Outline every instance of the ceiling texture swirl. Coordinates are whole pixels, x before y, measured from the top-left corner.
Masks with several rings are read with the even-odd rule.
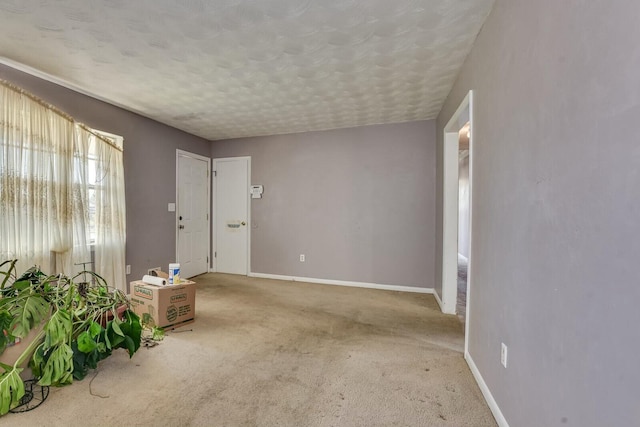
[[[0,62],[23,65],[49,75],[54,81],[209,140],[288,133],[430,119],[436,117],[492,5],[494,0],[109,0],[0,0]]]

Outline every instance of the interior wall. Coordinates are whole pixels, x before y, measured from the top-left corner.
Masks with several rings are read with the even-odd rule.
[[[126,280],[139,280],[149,267],[162,266],[165,270],[175,259],[175,212],[168,212],[167,204],[176,201],[176,174],[175,157],[177,148],[206,156],[210,155],[210,142],[157,122],[60,86],[0,64],[0,78],[23,88],[69,114],[79,121],[93,128],[119,135],[124,137],[124,159],[127,223],[126,263],[131,265],[131,273]]]
[[[434,276],[435,184],[435,121],[416,122],[274,136],[215,141],[212,146],[211,158],[252,156],[252,184],[264,184],[263,199],[253,199],[251,207],[251,272],[381,284],[432,288]],[[299,262],[299,254],[305,254],[306,262]]]
[[[474,115],[473,218],[469,353],[508,423],[513,426],[576,426],[637,425],[640,419],[636,396],[640,375],[637,362],[640,289],[637,268],[640,240],[628,236],[640,236],[640,129],[636,124],[640,113],[640,50],[639,1],[607,1],[497,0],[438,118],[437,123],[438,189],[442,180],[442,130],[470,88],[474,90]],[[500,366],[500,342],[508,344],[508,369]],[[441,221],[438,217],[438,243],[442,236]],[[436,265],[441,265],[442,253],[437,251]],[[438,194],[438,213],[442,206],[441,190]]]

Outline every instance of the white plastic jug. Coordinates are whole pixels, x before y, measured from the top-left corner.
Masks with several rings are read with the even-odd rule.
[[[180,264],[178,263],[170,263],[169,266],[169,285],[173,285],[181,283],[180,282]]]

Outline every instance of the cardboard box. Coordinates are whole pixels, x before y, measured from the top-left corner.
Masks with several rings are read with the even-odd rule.
[[[133,311],[141,317],[146,313],[150,314],[156,326],[166,328],[175,328],[193,322],[195,317],[195,298],[196,286],[195,282],[185,280],[178,285],[170,285],[160,287],[146,284],[141,281],[134,281],[130,283],[130,289],[131,293],[129,297]]]

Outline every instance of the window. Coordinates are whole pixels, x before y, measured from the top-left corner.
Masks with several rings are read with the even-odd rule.
[[[101,191],[101,185],[104,179],[104,171],[101,170],[98,160],[97,149],[98,145],[95,137],[90,137],[90,141],[89,148],[87,166],[88,167],[87,174],[88,178],[87,187],[88,214],[87,229],[87,242],[91,245],[95,245],[96,241],[96,217],[97,213],[96,206],[96,200],[98,192]],[[108,139],[118,146],[123,146],[123,137],[94,129],[91,130],[93,132]]]
[[[123,137],[90,129],[49,104],[6,82],[0,82],[0,159],[0,259],[18,259],[18,271],[21,272],[36,264],[49,272],[70,274],[77,270],[77,265],[93,257],[95,271],[112,286],[126,291],[125,263],[126,227],[123,156]],[[94,249],[91,257],[90,244]]]

